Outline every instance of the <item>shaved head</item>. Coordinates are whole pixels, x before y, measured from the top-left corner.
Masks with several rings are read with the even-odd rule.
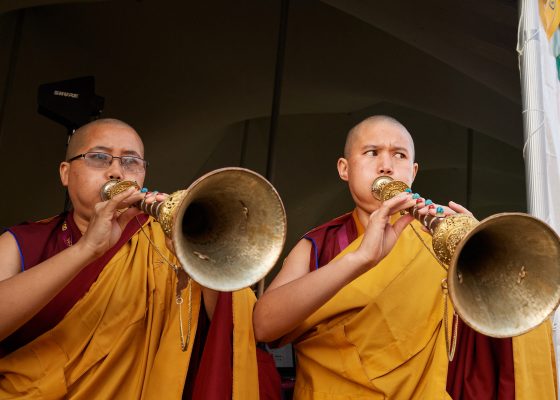
[[[412,160],[414,160],[414,143],[412,138],[410,134],[406,128],[399,121],[392,117],[384,115],[376,115],[367,118],[356,125],[348,132],[344,149],[344,157],[348,158],[350,154],[356,138],[359,133],[363,128],[367,126],[371,126],[382,123],[391,124],[397,127],[401,130],[406,133],[410,141],[412,152]]]
[[[79,128],[70,139],[68,146],[66,160],[60,163],[59,172],[62,185],[68,188],[68,192],[74,211],[74,219],[84,227],[88,225],[96,206],[100,201],[100,188],[111,179],[136,181],[141,187],[145,177],[145,169],[133,170],[127,169],[122,162],[123,156],[144,157],[144,147],[141,139],[137,132],[129,125],[122,121],[114,119],[100,119],[89,123]],[[113,157],[108,164],[100,165],[93,165],[90,158],[80,157],[86,152],[104,153]],[[119,159],[114,163],[116,157]]]
[[[133,127],[126,123],[120,120],[111,118],[106,118],[95,120],[78,128],[71,137],[67,147],[66,160],[77,155],[77,154],[86,142],[87,135],[90,130],[95,127],[98,127],[102,125],[112,125],[127,128],[134,132],[139,137],[138,133],[136,131]]]

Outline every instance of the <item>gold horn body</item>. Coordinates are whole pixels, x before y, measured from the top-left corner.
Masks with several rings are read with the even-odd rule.
[[[465,323],[477,331],[488,336],[500,338],[518,336],[540,325],[556,308],[560,302],[560,239],[553,229],[538,219],[523,213],[504,213],[493,215],[479,222],[474,217],[458,214],[445,217],[419,215],[415,206],[409,212],[431,231],[434,252],[440,261],[448,267],[448,287],[451,300],[457,313]],[[373,183],[372,192],[377,199],[384,201],[407,189],[408,185],[388,177],[379,177]]]
[[[199,178],[186,189],[172,193],[165,201],[148,204],[141,202],[135,205],[158,220],[167,236],[172,240],[176,255],[182,267],[191,278],[203,286],[220,291],[233,291],[250,286],[265,277],[275,264],[284,246],[286,234],[286,216],[283,204],[277,192],[271,184],[260,175],[247,169],[233,167],[215,170]],[[102,200],[108,199],[132,186],[138,186],[134,181],[109,181],[101,189]]]

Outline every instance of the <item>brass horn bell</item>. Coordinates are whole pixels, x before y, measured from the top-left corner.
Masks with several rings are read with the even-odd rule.
[[[458,214],[445,217],[418,215],[416,207],[407,210],[431,232],[434,252],[441,262],[449,266],[447,279],[450,297],[456,311],[465,323],[475,330],[488,336],[500,338],[520,335],[540,325],[556,308],[560,302],[560,239],[553,229],[538,219],[523,213],[504,213],[493,215],[479,222],[474,217]],[[384,201],[402,192],[409,187],[404,183],[385,176],[376,179],[372,186],[372,192],[377,199]]]
[[[215,170],[199,178],[186,189],[172,193],[165,201],[146,204],[142,201],[135,206],[154,217],[161,225],[166,235],[172,240],[176,255],[182,267],[191,278],[203,286],[220,291],[233,291],[250,286],[265,277],[275,264],[283,248],[286,235],[286,216],[283,204],[277,192],[271,184],[260,175],[247,169],[231,167]],[[138,187],[137,182],[110,180],[101,188],[101,196],[104,201],[132,186]]]

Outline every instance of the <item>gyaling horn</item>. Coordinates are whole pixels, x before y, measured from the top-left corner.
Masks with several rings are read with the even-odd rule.
[[[275,264],[284,246],[286,235],[286,213],[280,197],[274,187],[262,176],[248,169],[232,167],[215,170],[199,178],[186,189],[174,192],[164,201],[147,204],[142,201],[134,205],[152,216],[160,223],[166,235],[172,240],[176,255],[182,267],[191,278],[203,286],[216,290],[228,292],[251,286],[266,276]],[[110,180],[101,189],[101,199],[106,200],[132,186],[138,187],[137,182]]]
[[[493,215],[479,222],[473,217],[461,214],[446,216],[419,216],[416,206],[407,210],[431,232],[434,252],[440,261],[448,267],[448,287],[451,300],[458,315],[473,329],[488,336],[500,338],[520,335],[540,325],[556,308],[560,302],[560,239],[553,229],[541,220],[523,213],[502,213]],[[386,176],[376,178],[372,186],[372,193],[377,199],[384,201],[408,189],[406,184]]]

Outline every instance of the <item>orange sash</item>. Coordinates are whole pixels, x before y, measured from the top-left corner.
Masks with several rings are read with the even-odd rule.
[[[180,350],[178,309],[174,298],[176,278],[174,274],[151,245],[143,232],[138,232],[123,246],[106,266],[87,294],[75,304],[58,325],[25,346],[0,359],[0,398],[44,399],[65,398],[81,399],[108,398],[138,399],[145,398],[180,398],[185,380],[191,349],[184,353]],[[164,255],[173,261],[173,255],[167,250],[163,234],[159,225],[150,220],[143,229]],[[201,294],[200,287],[192,283],[192,307],[191,346],[195,334]],[[182,314],[186,316],[186,305]]]

